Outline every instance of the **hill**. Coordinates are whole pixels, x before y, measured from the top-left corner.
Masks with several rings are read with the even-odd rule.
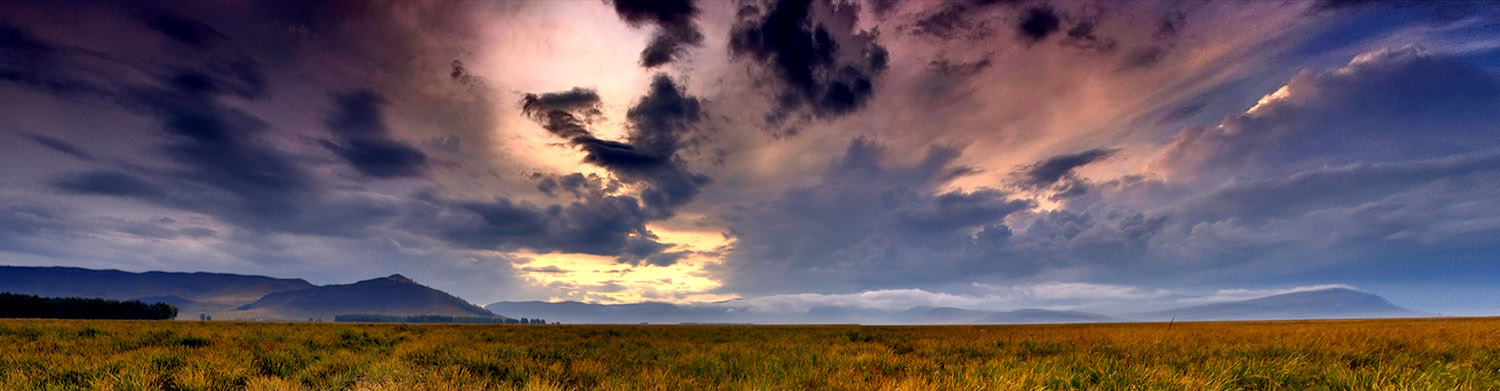
[[[200,312],[217,312],[254,302],[269,293],[310,288],[315,286],[302,279],[285,279],[260,276],[217,273],[202,273],[148,272],[138,273],[115,270],[100,270],[66,267],[36,267],[0,266],[0,292],[34,295],[46,297],[78,297],[120,300],[140,300],[147,303],[164,302],[179,307],[181,316],[195,318]]]
[[[1147,320],[1162,320],[1173,318],[1180,320],[1264,320],[1405,317],[1426,316],[1426,314],[1397,306],[1377,295],[1346,288],[1329,288],[1318,290],[1288,293],[1240,301],[1200,305],[1148,313],[1138,317]]]
[[[361,281],[351,284],[318,286],[304,289],[271,293],[250,304],[239,307],[236,313],[225,315],[241,318],[301,319],[320,318],[330,321],[337,315],[354,314],[409,316],[422,315],[438,315],[460,317],[495,317],[493,313],[449,294],[417,283],[398,274],[385,277]]]

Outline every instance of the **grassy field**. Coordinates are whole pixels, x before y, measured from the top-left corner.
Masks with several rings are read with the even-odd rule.
[[[845,326],[578,326],[241,323],[224,322],[0,320],[0,390],[720,390],[1154,390],[1500,390],[1500,318],[1282,322],[996,326],[875,327]]]

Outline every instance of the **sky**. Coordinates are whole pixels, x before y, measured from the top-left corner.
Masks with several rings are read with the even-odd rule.
[[[1500,315],[1500,8],[1488,2],[1318,1],[1209,2],[964,0],[606,1],[470,2],[29,2],[0,4],[0,264],[259,274],[333,285],[398,273],[481,305],[502,300],[695,303],[736,301],[777,309],[843,304],[886,309],[928,305],[981,309],[1145,310],[1336,286],[1377,293],[1405,307],[1452,315]]]

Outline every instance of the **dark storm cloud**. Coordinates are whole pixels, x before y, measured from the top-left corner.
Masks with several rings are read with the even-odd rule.
[[[673,265],[693,254],[693,252],[687,251],[676,251],[672,252],[664,252],[650,256],[642,260],[644,265],[645,264],[664,267]]]
[[[482,71],[467,65],[475,55],[493,43],[481,39],[484,24],[502,4],[475,2],[403,2],[398,5],[355,2],[290,2],[282,4],[256,3],[247,7],[270,27],[267,35],[256,41],[240,42],[266,54],[266,61],[289,67],[289,74],[308,75],[328,84],[328,90],[345,92],[352,86],[370,88],[395,104],[382,106],[382,114],[388,118],[404,118],[422,126],[397,130],[410,147],[419,141],[435,148],[425,149],[428,176],[483,175],[483,169],[458,164],[462,161],[503,160],[491,146],[499,126],[500,110],[508,104]]]
[[[1021,186],[1037,189],[1051,186],[1062,180],[1072,177],[1076,168],[1110,157],[1119,151],[1118,149],[1104,149],[1093,149],[1077,153],[1054,156],[1044,160],[1025,167],[1017,173],[1018,182]]]
[[[239,75],[210,74],[194,71],[183,71],[164,76],[159,85],[142,87],[130,93],[131,103],[153,114],[161,121],[163,134],[170,141],[161,148],[164,156],[181,166],[172,170],[174,176],[187,181],[225,191],[237,198],[248,207],[269,212],[296,204],[291,199],[310,190],[312,185],[308,173],[291,156],[256,139],[266,126],[263,120],[221,103],[225,99],[253,97],[220,88],[226,78],[233,79]]]
[[[1345,8],[1350,8],[1367,5],[1381,3],[1394,3],[1400,1],[1390,0],[1379,1],[1373,0],[1319,0],[1315,2],[1314,9],[1319,10],[1331,10]]]
[[[1148,68],[1156,65],[1164,59],[1169,49],[1163,46],[1146,46],[1134,49],[1121,58],[1121,65],[1119,70],[1128,70],[1142,68]]]
[[[657,75],[645,97],[627,111],[627,141],[600,140],[588,130],[589,118],[598,114],[599,97],[593,91],[580,89],[565,92],[545,94],[528,94],[522,101],[523,112],[554,134],[565,138],[587,153],[583,161],[608,169],[624,183],[647,185],[641,192],[641,203],[654,218],[669,218],[676,208],[693,200],[710,181],[709,177],[688,170],[677,153],[686,147],[703,115],[699,99],[687,95],[672,79],[664,75]]]
[[[841,116],[862,108],[875,90],[876,80],[886,69],[889,54],[872,33],[851,30],[858,12],[854,4],[833,5],[827,2],[810,0],[783,0],[773,3],[763,14],[742,17],[731,32],[730,45],[731,53],[738,58],[746,58],[769,70],[781,82],[776,90],[777,104],[766,117],[772,125],[780,125],[790,117],[808,111],[813,117],[828,118]],[[849,31],[830,31],[831,26],[841,26]],[[823,21],[820,17],[838,20]]]
[[[388,139],[352,139],[343,143],[323,142],[324,146],[338,155],[366,176],[378,178],[409,177],[421,176],[426,167],[426,156],[422,152],[403,143]]]
[[[449,75],[451,80],[467,87],[482,88],[487,87],[483,79],[470,73],[461,60],[454,60],[451,64]]]
[[[425,195],[427,207],[418,209],[407,223],[409,229],[420,231],[469,248],[500,250],[530,249],[542,252],[561,252],[603,255],[619,255],[631,252],[643,253],[642,246],[660,249],[666,246],[654,241],[644,224],[651,219],[635,198],[627,196],[601,196],[585,198],[565,205],[538,205],[501,198],[486,202],[455,200]]]
[[[1027,2],[1023,0],[948,0],[939,2],[916,2],[916,4],[928,5],[937,4],[927,10],[917,12],[919,16],[910,26],[912,32],[919,35],[931,35],[946,40],[956,39],[979,40],[996,35],[997,26],[992,22],[1000,22],[1000,17],[987,13],[996,6],[1006,6],[1010,10]]]
[[[883,18],[894,9],[901,0],[869,0],[868,3],[869,3],[874,14],[879,18]]]
[[[56,50],[52,45],[43,41],[31,33],[16,26],[5,24],[0,24],[0,49],[4,49],[7,54],[24,54],[34,56],[44,56],[53,54]]]
[[[1039,272],[1044,270],[1073,268],[1090,271],[1104,275],[1129,276],[1134,279],[1147,279],[1152,277],[1139,275],[1142,264],[1150,261],[1160,236],[1166,232],[1172,216],[1155,214],[1117,207],[1061,209],[1030,216],[1027,222],[1015,225],[1006,247],[993,250],[994,256],[1005,257],[1016,263],[1015,270],[1023,272]]]
[[[1039,6],[1028,9],[1022,18],[1020,23],[1016,25],[1017,31],[1023,39],[1032,42],[1038,42],[1045,39],[1061,28],[1061,19],[1057,13],[1049,6]]]
[[[703,115],[698,99],[687,95],[669,78],[658,74],[646,96],[627,112],[630,144],[633,150],[653,158],[647,159],[611,159],[602,154],[592,162],[612,169],[626,183],[643,182],[652,184],[640,194],[644,205],[656,216],[669,217],[676,208],[693,200],[710,181],[709,177],[689,171],[678,156],[680,151],[687,147]]]
[[[30,89],[36,90],[66,98],[81,99],[108,99],[108,89],[79,74],[69,67],[56,67],[60,63],[71,63],[88,54],[76,49],[63,47],[36,36],[31,32],[23,28],[7,24],[0,20],[0,80]]]
[[[1086,20],[1078,23],[1067,31],[1063,44],[1069,46],[1085,50],[1106,53],[1115,51],[1118,47],[1118,42],[1114,39],[1100,36],[1095,33],[1095,22],[1091,20]]]
[[[967,39],[972,40],[981,39],[993,35],[994,29],[981,13],[986,7],[1013,2],[1007,1],[957,0],[951,0],[942,3],[938,6],[926,12],[912,24],[912,32],[921,35],[930,35],[944,39]]]
[[[567,91],[541,94],[528,94],[523,101],[523,110],[530,112],[560,111],[569,112],[580,112],[587,116],[593,116],[602,114],[598,107],[602,102],[596,91],[580,87]]]
[[[928,68],[939,75],[951,77],[965,77],[977,74],[989,68],[992,64],[990,59],[987,57],[981,60],[970,62],[952,62],[946,59],[934,60],[928,63]]]
[[[131,175],[115,171],[106,171],[100,170],[77,173],[56,179],[51,185],[63,191],[76,194],[89,194],[159,200],[166,196],[166,191],[161,187]]]
[[[938,59],[930,61],[926,66],[929,71],[912,92],[933,100],[944,99],[951,99],[959,92],[972,91],[976,85],[971,78],[984,72],[992,67],[993,62],[987,54],[983,59],[965,62],[958,62],[947,59]]]
[[[532,273],[547,273],[552,274],[567,273],[567,271],[560,268],[554,265],[550,265],[543,267],[522,267],[516,270]]]
[[[555,197],[570,193],[574,198],[581,199],[593,197],[598,197],[618,191],[619,182],[593,174],[576,173],[564,175],[533,173],[530,178],[538,181],[537,188],[542,193]]]
[[[601,99],[594,90],[578,87],[568,91],[539,94],[527,94],[522,101],[522,111],[553,134],[571,141],[594,138],[588,126],[591,121],[602,114],[600,107]]]
[[[1160,18],[1157,24],[1157,29],[1153,37],[1160,40],[1166,40],[1174,38],[1178,36],[1186,25],[1187,19],[1187,12],[1177,9],[1166,11]]]
[[[140,174],[152,177],[174,190],[163,197],[146,194],[112,194],[117,196],[137,199],[167,207],[185,209],[211,215],[237,227],[257,231],[306,233],[324,235],[351,235],[361,231],[372,222],[394,214],[390,207],[365,198],[332,198],[300,162],[300,158],[265,143],[258,138],[265,130],[264,121],[220,103],[237,95],[205,86],[215,85],[215,75],[198,74],[187,77],[170,77],[165,86],[144,87],[133,93],[134,102],[155,115],[162,123],[163,135],[168,141],[158,149],[162,156],[175,165],[162,170],[140,169]],[[78,187],[59,186],[60,190],[78,193]],[[206,82],[180,82],[201,79]]]
[[[621,255],[614,260],[618,263],[642,266],[646,265],[663,266],[670,266],[693,254],[691,251],[678,251],[666,252],[672,246],[651,240],[639,238],[632,238]]]
[[[690,48],[701,45],[704,38],[694,21],[699,11],[692,0],[609,0],[613,5],[618,15],[629,24],[636,26],[647,23],[655,24],[657,28],[641,55],[640,63],[643,67],[650,68],[660,66],[682,58]]]
[[[72,156],[80,160],[87,161],[94,161],[96,157],[74,144],[60,139],[44,135],[27,133],[22,134],[34,142],[49,149]]]
[[[363,89],[331,96],[336,105],[335,113],[325,121],[325,127],[337,137],[336,141],[325,140],[320,143],[366,176],[378,178],[411,177],[423,175],[427,167],[427,156],[419,150],[392,138],[385,122],[380,108],[388,103],[384,98],[372,90]]]
[[[1118,69],[1122,71],[1154,67],[1163,61],[1176,45],[1178,37],[1185,26],[1187,21],[1187,13],[1180,10],[1169,10],[1160,16],[1157,21],[1157,28],[1152,36],[1154,40],[1148,44],[1136,47],[1123,54],[1121,58],[1121,64]]]
[[[133,199],[160,206],[207,214],[239,228],[267,232],[289,232],[348,236],[363,229],[369,222],[394,213],[384,206],[365,198],[349,198],[330,203],[317,180],[301,163],[302,158],[265,142],[266,122],[238,108],[240,104],[263,97],[269,87],[261,63],[234,51],[210,51],[197,58],[146,67],[81,48],[53,45],[12,28],[6,32],[6,49],[32,53],[20,65],[36,71],[19,80],[19,85],[68,99],[84,91],[112,107],[156,120],[161,143],[150,150],[152,158],[168,164],[123,164],[118,169],[72,173],[53,179],[51,187],[63,193]],[[139,72],[150,69],[142,80],[119,78],[94,82],[76,75],[97,72],[121,75]],[[168,31],[154,30],[166,39],[179,40]],[[56,88],[60,80],[79,88]],[[49,141],[32,137],[41,144]],[[41,84],[30,82],[52,80]]]
[[[628,241],[653,241],[643,224],[651,217],[638,199],[579,190],[576,201],[559,205],[540,205],[503,198],[481,201],[454,199],[435,194],[418,195],[415,200],[392,199],[338,191],[306,167],[315,161],[268,145],[261,138],[267,126],[258,119],[230,107],[233,102],[254,97],[255,89],[229,87],[255,84],[246,80],[264,80],[254,62],[242,62],[250,67],[210,67],[192,77],[173,77],[166,88],[142,89],[131,98],[161,117],[172,140],[164,149],[184,151],[168,155],[182,167],[154,175],[175,190],[155,203],[209,214],[237,227],[256,231],[361,236],[387,222],[397,222],[398,228],[465,248],[619,255]],[[489,110],[472,110],[468,107],[486,102],[472,95],[485,89],[484,80],[465,69],[461,61],[446,62],[441,73],[421,76],[408,57],[426,50],[417,39],[396,33],[403,30],[377,27],[404,23],[375,8],[314,6],[279,14],[278,19],[317,33],[312,42],[291,42],[324,50],[322,44],[355,62],[380,64],[383,71],[416,79],[452,82],[462,93],[440,97],[424,95],[376,78],[365,84],[383,87],[345,91],[329,95],[333,108],[322,123],[332,138],[317,142],[365,176],[378,178],[417,177],[431,174],[431,162],[424,152],[394,138],[386,117],[396,110],[423,110],[446,114],[433,117],[435,128],[469,128],[474,124],[456,123],[486,117]],[[530,102],[529,110],[586,115],[599,98],[590,91],[579,90],[538,96]],[[440,134],[444,144],[459,144],[458,138],[475,134]],[[388,95],[396,91],[403,105],[391,106]],[[357,23],[343,19],[350,14],[364,15]],[[383,45],[367,46],[373,38],[378,36]],[[477,128],[493,130],[483,120]],[[463,102],[443,101],[455,95]],[[346,43],[324,42],[346,38]]]
[[[894,211],[895,218],[900,222],[899,227],[918,235],[933,233],[947,233],[969,227],[979,227],[1000,221],[1006,216],[1032,206],[1028,201],[1008,199],[1008,195],[992,189],[984,189],[966,193],[958,191],[953,191],[935,195],[926,204],[907,205]]]
[[[197,20],[165,12],[155,12],[140,15],[141,20],[150,28],[183,44],[203,48],[209,47],[218,42],[229,39],[222,32]]]

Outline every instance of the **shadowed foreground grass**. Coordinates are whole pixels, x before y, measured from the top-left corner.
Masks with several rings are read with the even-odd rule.
[[[332,324],[130,321],[0,320],[0,390],[740,390],[1070,390],[1500,390],[1500,318],[1450,319],[1211,323],[1082,325],[886,327],[832,326],[565,326]]]

